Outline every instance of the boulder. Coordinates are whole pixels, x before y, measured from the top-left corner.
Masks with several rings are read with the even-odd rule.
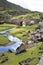
[[[40,33],[43,34],[43,29],[42,30],[41,28]]]
[[[31,40],[30,41],[29,39],[28,44],[33,44],[35,42]]]
[[[30,20],[30,25],[36,24],[35,23],[33,19],[31,22]]]
[[[39,22],[38,27],[38,28],[42,29],[43,27],[43,22]]]
[[[22,43],[16,50],[16,54],[18,54],[22,52],[26,51],[26,45]]]

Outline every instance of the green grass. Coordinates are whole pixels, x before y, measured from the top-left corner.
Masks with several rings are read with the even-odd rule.
[[[16,25],[10,24],[0,24],[0,31],[6,30],[16,27]]]
[[[15,26],[17,25],[9,24],[0,24],[0,31],[8,30],[9,29],[17,27]],[[9,40],[7,38],[0,34],[0,45],[5,45],[9,43]]]
[[[35,29],[36,25],[31,25],[33,26],[27,26],[19,28],[15,29],[17,30],[12,30],[8,33],[11,34],[12,34],[12,35],[17,37],[23,40],[25,40],[29,37],[27,33],[24,33],[28,30],[30,30],[31,31]],[[23,38],[23,33],[27,35],[24,37]]]
[[[35,46],[29,49],[27,49],[27,52],[22,53],[18,55],[15,55],[15,53],[5,52],[3,53],[10,59],[8,61],[2,64],[0,64],[1,65],[19,65],[19,62],[24,60],[28,58],[34,58],[34,60],[33,60],[28,64],[31,65],[37,65],[37,64],[39,61],[38,57],[40,56],[39,51],[40,51],[39,48],[39,46],[40,48],[43,43],[41,42],[39,43]],[[34,52],[33,53],[33,54],[30,53]]]
[[[0,35],[0,45],[5,45],[9,43],[10,42],[7,38],[2,35]]]

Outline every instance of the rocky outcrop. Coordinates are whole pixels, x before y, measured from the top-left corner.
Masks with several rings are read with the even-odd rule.
[[[41,30],[38,30],[38,29],[30,34],[33,35],[31,37],[26,43],[19,45],[21,46],[16,49],[16,54],[18,54],[27,49],[28,48],[32,47],[38,42],[39,42],[43,41],[43,34],[41,32],[40,34]]]
[[[28,41],[23,44],[19,45],[21,46],[16,49],[16,53],[18,54],[23,51],[27,49],[28,48],[32,47],[33,46],[38,42],[39,42],[43,41],[43,28],[41,29],[37,29],[31,32],[30,31],[26,31],[26,33],[29,32],[27,33],[31,33],[31,37],[32,38],[28,39]]]

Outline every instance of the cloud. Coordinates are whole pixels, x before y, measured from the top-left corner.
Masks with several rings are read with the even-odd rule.
[[[34,11],[38,11],[43,12],[43,0],[7,0],[13,3],[17,4],[23,7]]]

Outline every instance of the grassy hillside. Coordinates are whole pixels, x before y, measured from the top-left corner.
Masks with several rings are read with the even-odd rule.
[[[0,10],[8,10],[8,13],[13,15],[17,14],[21,14],[29,12],[30,11],[26,9],[21,7],[21,6],[11,3],[6,0],[0,0]]]
[[[7,21],[13,17],[11,16],[15,16],[28,13],[31,11],[29,10],[24,8],[18,5],[11,3],[6,0],[0,0],[0,22],[2,23]]]
[[[39,15],[40,14],[42,13],[35,11],[33,12],[18,5],[11,3],[6,0],[0,0],[0,24],[7,22],[12,19],[11,18],[13,18],[13,19],[16,18],[20,18],[25,17],[34,18],[38,19],[36,18],[40,18]],[[43,17],[43,16],[42,15],[42,17]]]
[[[0,0],[0,22],[2,23],[8,21],[13,17],[17,16],[16,18],[19,18],[23,16],[26,17],[35,18],[33,17],[37,18],[38,17],[40,12],[34,11],[36,12],[33,12],[20,6],[9,2],[6,0]],[[24,16],[24,14],[25,14],[25,15]],[[19,15],[20,16],[18,16],[18,15]]]

